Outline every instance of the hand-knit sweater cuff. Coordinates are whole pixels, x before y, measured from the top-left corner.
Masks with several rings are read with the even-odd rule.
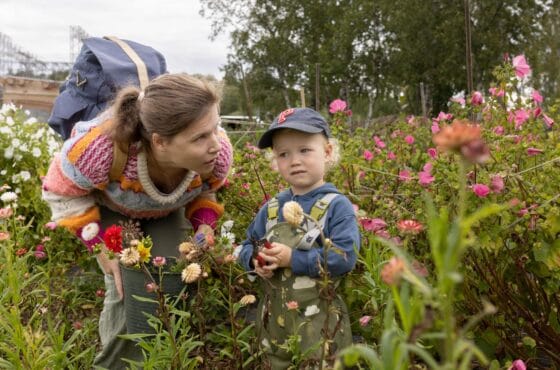
[[[215,229],[217,225],[217,221],[222,215],[224,211],[223,206],[213,201],[206,199],[197,199],[191,203],[188,207],[186,211],[186,216],[192,224],[194,230],[197,230],[201,224],[206,224],[210,226]]]
[[[62,219],[57,222],[58,225],[64,227],[76,235],[80,239],[82,240],[90,252],[91,252],[94,245],[102,241],[103,233],[99,223],[100,217],[99,208],[95,206],[87,210],[84,214]]]

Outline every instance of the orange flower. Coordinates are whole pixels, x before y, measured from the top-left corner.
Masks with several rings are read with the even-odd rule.
[[[398,284],[405,269],[405,265],[402,259],[396,257],[392,257],[386,265],[382,269],[381,274],[381,278],[383,282],[390,286],[394,286]]]
[[[433,143],[444,150],[459,150],[463,145],[481,138],[481,128],[477,125],[471,124],[466,120],[454,120],[451,125],[444,126],[438,133],[433,136]]]
[[[415,220],[402,220],[397,223],[398,230],[399,229],[402,233],[407,233],[416,234],[423,230],[423,225],[419,222]]]

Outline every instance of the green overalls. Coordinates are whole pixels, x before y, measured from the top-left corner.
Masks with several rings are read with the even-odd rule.
[[[292,359],[297,353],[290,353],[284,348],[290,336],[296,335],[300,336],[296,347],[300,358],[305,356],[306,360],[298,365],[308,368],[318,367],[322,352],[321,344],[328,312],[328,334],[333,340],[327,347],[326,359],[338,350],[350,345],[352,340],[350,323],[346,305],[333,289],[338,286],[339,280],[331,278],[331,289],[321,289],[322,279],[305,276],[295,276],[290,268],[278,268],[270,279],[262,279],[263,297],[259,302],[256,327],[261,346],[270,362],[272,369],[285,369],[295,365]],[[320,233],[316,225],[306,222],[304,227],[295,227],[285,222],[277,223],[278,207],[278,200],[274,198],[269,201],[266,237],[270,242],[279,242],[298,249],[308,249],[318,247],[316,240]],[[323,227],[325,222],[328,206],[337,194],[329,192],[313,205],[310,214]],[[328,308],[326,297],[330,294],[333,298]],[[298,309],[289,309],[288,302],[293,306],[296,301]],[[309,223],[310,230],[305,230]]]

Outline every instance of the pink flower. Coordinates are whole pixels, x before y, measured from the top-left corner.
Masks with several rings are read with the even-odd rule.
[[[500,193],[503,191],[504,187],[504,183],[503,178],[499,175],[494,175],[491,179],[491,183],[490,187],[493,193]]]
[[[344,112],[347,106],[346,102],[340,99],[336,99],[330,103],[329,108],[329,112],[332,114],[334,114],[338,112]]]
[[[250,184],[248,183],[243,183],[242,186],[244,189],[249,190],[250,188]]]
[[[390,239],[391,236],[387,230],[383,229],[382,230],[378,230],[374,232],[375,236],[386,239]]]
[[[372,318],[372,316],[367,315],[360,317],[359,322],[360,326],[364,327],[368,325],[368,324]]]
[[[523,124],[528,118],[529,120],[530,115],[528,111],[524,109],[520,109],[514,112],[515,129],[520,129]]]
[[[466,105],[464,104],[466,103],[464,98],[462,97],[459,97],[455,98],[451,98],[451,101],[461,105],[462,106]]]
[[[299,307],[299,305],[297,301],[293,300],[286,303],[287,309],[290,310],[297,310]]]
[[[443,121],[449,120],[453,119],[453,114],[449,113],[446,113],[442,111],[440,111],[437,117],[434,121],[438,122]]]
[[[472,189],[476,196],[483,198],[487,196],[490,192],[490,188],[487,186],[483,184],[474,184],[472,187]]]
[[[478,105],[482,105],[480,104],[484,103],[484,99],[481,92],[477,91],[474,91],[471,97],[471,104],[475,106]]]
[[[44,250],[44,246],[40,244],[36,246],[34,254],[35,258],[40,260],[46,258],[46,253]]]
[[[385,221],[379,218],[372,218],[374,219],[367,218],[363,218],[359,220],[359,221],[362,226],[366,231],[370,231],[375,232],[379,230],[386,229],[387,225]]]
[[[423,228],[424,228],[422,224],[416,220],[408,219],[404,219],[406,220],[401,220],[397,223],[397,227],[401,232],[406,233],[416,234],[423,230]]]
[[[418,173],[418,176],[420,185],[425,186],[426,186],[432,183],[435,179],[430,173],[431,172],[424,171],[422,171]]]
[[[433,166],[431,162],[427,162],[423,167],[423,171],[430,173],[433,168]]]
[[[534,101],[537,105],[541,104],[543,102],[543,98],[541,94],[540,94],[538,90],[533,90],[532,93],[532,97]]]
[[[550,118],[550,117],[545,114],[543,114],[543,119],[545,123],[548,128],[552,128],[553,124],[554,124],[554,120]]]
[[[433,134],[435,134],[439,132],[440,130],[439,124],[437,122],[433,122],[431,128],[432,135]]]
[[[166,263],[166,258],[162,256],[157,256],[153,258],[153,265],[157,267],[160,267],[165,265]]]
[[[515,57],[514,57],[512,61],[512,64],[515,70],[517,77],[522,78],[531,73],[531,69],[529,65],[527,63],[524,55],[519,55]]]
[[[409,135],[407,135],[404,140],[407,144],[412,145],[414,143],[415,139],[413,136]]]
[[[537,118],[542,114],[542,109],[538,106],[533,110],[533,115],[536,119]]]
[[[415,116],[413,115],[409,115],[408,117],[407,115],[406,122],[410,125],[414,125],[415,123]]]
[[[153,282],[150,282],[145,284],[145,288],[146,292],[150,293],[155,292],[157,291],[158,287],[158,285],[157,284]]]
[[[373,138],[375,142],[376,146],[382,149],[386,147],[386,145],[378,136],[374,136],[374,138]]]
[[[544,151],[540,149],[531,147],[526,150],[528,156],[533,156],[544,153]]]
[[[525,363],[520,359],[516,359],[518,360],[513,361],[512,366],[507,370],[525,370],[527,369]]]
[[[402,181],[406,182],[412,180],[412,176],[410,172],[411,171],[405,170],[401,170],[399,173],[399,180]]]
[[[13,215],[13,211],[12,208],[8,207],[4,207],[6,208],[0,208],[0,219],[6,219],[12,216]]]
[[[10,238],[10,234],[7,232],[1,232],[0,230],[0,241],[2,241],[6,240]]]
[[[428,148],[427,150],[427,154],[433,159],[435,159],[437,156],[437,149],[435,148]]]
[[[364,150],[363,155],[363,156],[366,161],[370,161],[372,160],[374,156],[372,152],[368,150]]]
[[[57,223],[53,221],[52,221],[50,222],[49,222],[44,225],[47,229],[52,230],[53,230],[57,228]]]
[[[496,126],[493,131],[496,135],[503,135],[505,130],[503,126]]]
[[[395,160],[396,158],[396,156],[394,152],[390,151],[389,151],[387,155],[387,159],[390,160]]]
[[[360,180],[364,178],[365,178],[366,174],[365,171],[361,170],[360,172],[359,170],[358,177]]]
[[[492,96],[501,97],[505,95],[505,91],[503,89],[499,89],[496,87],[492,87],[488,90]]]

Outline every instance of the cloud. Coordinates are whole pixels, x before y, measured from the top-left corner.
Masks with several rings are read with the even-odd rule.
[[[162,53],[166,58],[170,72],[180,72],[210,74],[221,77],[220,67],[226,63],[227,49],[227,36],[221,36],[214,41],[209,41],[211,20],[202,18],[198,13],[200,5],[197,1],[171,0],[156,2],[149,0],[135,0],[133,3],[115,0],[90,0],[86,1],[64,0],[52,0],[48,2],[41,0],[0,0],[0,32],[11,37],[14,43],[43,60],[50,61],[70,61],[70,25],[79,25],[91,36],[112,35],[142,43],[153,47]]]

